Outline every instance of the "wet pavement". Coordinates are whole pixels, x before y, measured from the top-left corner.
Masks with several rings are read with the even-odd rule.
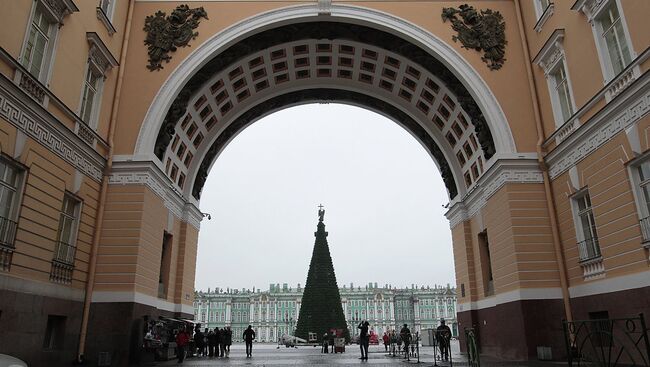
[[[371,346],[368,361],[359,360],[360,354],[358,345],[346,346],[346,353],[338,354],[320,354],[320,347],[304,346],[293,348],[279,347],[274,344],[254,344],[252,358],[246,358],[244,344],[234,344],[231,348],[230,358],[193,357],[185,360],[182,366],[303,366],[361,366],[365,365],[382,366],[392,365],[397,366],[406,366],[410,364],[425,366],[468,366],[465,357],[459,353],[458,342],[452,342],[452,362],[446,362],[437,360],[434,364],[434,356],[433,347],[421,347],[420,354],[420,364],[417,359],[412,357],[410,362],[401,357],[391,357],[384,349],[383,345]],[[503,366],[520,367],[553,367],[567,364],[565,363],[531,362],[507,362],[486,358],[482,358],[481,367]],[[159,366],[167,366],[178,365],[175,360],[157,364]]]

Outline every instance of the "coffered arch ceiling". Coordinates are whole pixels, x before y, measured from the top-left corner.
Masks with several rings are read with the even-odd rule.
[[[172,103],[158,132],[153,152],[161,162],[165,172],[185,197],[198,199],[210,168],[219,154],[232,139],[249,124],[268,114],[289,106],[313,102],[340,102],[364,107],[387,116],[405,128],[425,147],[439,168],[451,199],[461,196],[471,188],[485,171],[487,162],[497,151],[491,130],[480,108],[469,92],[450,69],[432,55],[412,43],[390,33],[365,26],[335,22],[314,21],[280,26],[254,34],[232,45],[211,59],[187,81]]]

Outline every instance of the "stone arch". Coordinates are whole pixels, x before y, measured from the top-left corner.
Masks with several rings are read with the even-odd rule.
[[[212,163],[226,143],[240,130],[261,116],[292,104],[324,100],[338,100],[382,112],[409,130],[425,147],[441,170],[451,199],[462,198],[478,177],[489,168],[494,156],[505,156],[516,151],[507,121],[495,98],[477,72],[454,50],[434,35],[392,15],[359,7],[344,5],[331,5],[328,17],[320,16],[322,10],[315,5],[302,5],[271,11],[243,21],[214,36],[199,47],[171,74],[160,89],[146,115],[139,134],[134,154],[137,158],[155,161],[180,190],[187,200],[199,199],[200,189]],[[203,111],[191,111],[190,103],[203,109],[201,93],[217,83],[220,72],[230,84],[221,88],[235,92],[237,77],[224,76],[237,70],[236,61],[243,65],[261,51],[253,42],[245,42],[257,38],[257,42],[290,48],[295,41],[310,42],[318,53],[318,39],[336,40],[324,30],[331,24],[344,24],[348,27],[371,29],[385,37],[376,43],[392,43],[393,50],[368,50],[382,55],[385,64],[389,58],[410,61],[410,65],[398,69],[401,78],[412,68],[418,73],[429,72],[429,77],[418,79],[416,83],[426,85],[430,81],[448,91],[438,97],[437,92],[429,105],[422,105],[423,91],[438,92],[434,86],[425,87],[403,88],[399,84],[410,83],[393,78],[397,98],[349,83],[332,82],[338,78],[316,80],[305,84],[297,81],[289,88],[259,97],[257,105],[237,106],[238,115],[225,116],[230,111],[220,111],[224,121],[218,132],[203,131],[210,144],[198,142],[188,164],[187,157],[190,153],[176,151],[176,126],[181,126],[186,139],[180,139],[182,147],[191,148],[192,134],[185,134],[187,116],[200,121],[208,127],[211,112],[217,117],[217,111],[209,111],[207,116],[201,116]],[[417,116],[417,110],[424,112],[441,105],[443,100],[448,106],[460,104],[459,111],[451,110],[450,118],[461,117],[461,124],[470,131],[464,143],[469,144],[471,135],[477,136],[482,156],[464,166],[463,160],[445,142],[454,121],[445,121],[446,126],[438,131],[428,128],[423,124],[435,125],[435,112]],[[373,44],[370,39],[353,39],[353,43],[365,51],[364,44]],[[403,90],[411,106],[396,103]],[[308,94],[310,98],[290,98],[298,89]],[[293,34],[279,43],[271,39],[283,35]],[[173,157],[176,152],[180,160],[176,163],[165,157]],[[362,32],[341,35],[347,39]],[[330,41],[331,48],[345,46]],[[271,69],[276,62],[265,61]],[[331,92],[336,90],[340,92],[338,98]],[[257,111],[257,116],[250,116],[250,111]],[[411,101],[416,90],[420,94]],[[301,79],[297,70],[294,79]],[[207,104],[219,108],[223,107],[213,103]],[[378,62],[374,68],[384,68]],[[329,69],[334,74],[340,70]],[[480,171],[473,166],[481,165]],[[213,94],[220,93],[217,87]],[[466,119],[473,124],[466,125]],[[441,75],[443,80],[435,79]]]

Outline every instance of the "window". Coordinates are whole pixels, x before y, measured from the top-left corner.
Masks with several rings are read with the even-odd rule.
[[[480,258],[482,276],[485,296],[493,295],[494,293],[493,276],[490,251],[487,230],[485,230],[478,234],[478,242]],[[442,303],[440,306],[442,307]]]
[[[94,125],[97,107],[97,100],[99,100],[98,96],[102,82],[102,74],[92,66],[90,59],[87,66],[86,78],[84,82],[82,96],[80,111],[79,116],[80,114],[81,119],[89,125]]]
[[[561,125],[569,119],[573,114],[573,105],[564,62],[562,60],[551,74],[551,81],[553,88],[554,95],[553,97],[554,101],[553,106],[556,111],[556,124]]]
[[[54,260],[64,263],[72,265],[74,264],[76,245],[76,238],[81,202],[73,197],[72,195],[66,194],[64,197],[60,217],[59,227],[54,256]]]
[[[14,243],[17,225],[19,194],[21,187],[21,170],[17,165],[11,164],[9,160],[0,158],[0,247],[14,248]],[[4,260],[0,267],[4,267]]]
[[[54,26],[54,21],[47,16],[43,5],[37,2],[33,13],[32,18],[24,48],[22,59],[23,66],[36,78],[42,82],[46,81],[53,50],[53,44],[52,40],[55,38],[55,34],[57,27]]]
[[[163,236],[162,245],[160,265],[159,272],[159,277],[158,298],[167,298],[167,290],[169,282],[169,276],[171,264],[171,249],[173,236],[170,233],[164,232]]]
[[[584,261],[600,257],[601,255],[593,212],[590,197],[588,191],[578,193],[573,199],[574,207],[574,212],[576,215],[576,228],[580,260]]]
[[[102,23],[106,28],[108,32],[111,37],[115,32],[116,34],[116,30],[111,22],[112,21],[116,0],[99,0],[99,5],[97,8],[97,17]]]
[[[599,42],[604,49],[602,57],[605,59],[606,68],[608,69],[610,79],[619,74],[631,61],[631,56],[620,13],[616,1],[610,1],[599,14],[596,19],[597,25],[597,31],[599,34]]]
[[[633,193],[637,204],[638,216],[640,220],[640,226],[642,237],[642,241],[645,247],[650,247],[650,160],[648,154],[644,154],[633,162],[628,167],[632,184],[634,188]]]
[[[46,330],[44,336],[43,348],[46,350],[58,350],[63,349],[64,344],[66,316],[48,315]]]

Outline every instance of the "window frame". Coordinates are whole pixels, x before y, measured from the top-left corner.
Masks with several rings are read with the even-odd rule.
[[[558,128],[562,126],[571,119],[577,109],[573,95],[572,86],[564,53],[563,53],[561,58],[553,65],[549,68],[549,72],[547,76],[547,81],[549,89],[554,118],[556,127]],[[558,72],[563,72],[565,77],[564,82],[568,95],[570,111],[568,116],[564,116],[562,105],[558,88],[559,84],[557,83],[556,76]]]
[[[100,112],[105,76],[104,72],[92,61],[90,56],[87,61],[85,74],[83,80],[78,111],[78,115],[85,124],[95,130],[97,129]],[[85,96],[87,91],[90,86],[88,82],[88,78],[92,73],[96,78],[96,85],[94,88],[94,93],[93,100],[90,106],[90,115],[88,116],[88,120],[84,119],[85,109]]]
[[[641,241],[645,248],[650,248],[650,206],[646,204],[643,193],[642,186],[646,185],[650,186],[650,177],[646,180],[642,180],[639,171],[640,167],[646,164],[650,165],[650,151],[647,151],[627,164],[628,173],[630,178],[630,184],[636,206],[639,223],[642,236]],[[644,229],[644,222],[646,225],[646,229]]]
[[[620,0],[608,0],[603,2],[594,13],[589,15],[589,20],[592,27],[592,31],[594,38],[605,85],[617,77],[620,73],[615,73],[607,44],[603,36],[603,29],[601,21],[603,15],[611,6],[615,7],[619,14],[619,20],[621,23],[625,41],[628,47],[628,52],[629,62],[623,67],[622,72],[637,56],[632,43],[622,5]]]
[[[20,53],[20,64],[24,66],[27,71],[38,81],[45,85],[49,83],[52,74],[55,55],[58,42],[59,30],[60,26],[59,22],[50,12],[42,2],[41,0],[35,0],[32,4]],[[34,25],[35,18],[37,11],[41,12],[43,17],[48,23],[49,27],[47,31],[47,35],[48,41],[43,53],[42,65],[39,71],[39,75],[33,75],[30,68],[31,62],[26,64],[27,51],[32,29]]]
[[[77,242],[83,203],[82,199],[71,193],[66,191],[63,198],[59,218],[59,227],[57,230],[57,234],[53,256],[53,260],[60,263],[73,266],[76,258]],[[71,228],[70,229],[70,234],[69,243],[63,242],[61,237],[62,233],[62,227],[64,216],[67,219],[73,219]],[[65,212],[65,203],[67,199],[74,203],[74,218]],[[60,242],[67,246],[68,246],[65,251],[65,258],[61,258],[59,254],[61,251]],[[72,252],[72,258],[68,259],[70,255],[68,251]]]
[[[578,247],[579,254],[578,256],[579,262],[589,262],[598,259],[602,259],[602,251],[600,247],[599,237],[597,231],[597,225],[593,211],[593,205],[588,188],[586,187],[573,194],[570,198],[574,224],[576,233],[576,243]],[[587,215],[590,223],[589,231],[593,242],[591,243],[596,245],[592,247],[593,255],[590,257],[588,248],[580,249],[582,242],[586,247],[588,239],[585,236],[585,231],[582,222],[582,215]],[[580,209],[579,201],[589,198],[589,206],[585,205],[585,209]],[[584,253],[588,256],[583,256]]]
[[[551,0],[533,0],[533,4],[535,11],[536,19],[536,23],[534,26],[534,30],[537,32],[541,32],[543,26],[548,20],[554,12],[554,2]],[[547,1],[548,3],[545,7],[542,3],[543,1]]]
[[[4,244],[0,244],[3,247],[15,248],[15,237],[17,232],[24,193],[28,168],[5,154],[0,154],[0,163],[4,164],[14,170],[15,174],[14,182],[15,186],[10,211],[6,220],[12,221],[16,223],[11,244],[8,243]],[[0,185],[9,187],[9,185],[0,181]],[[4,243],[4,234],[0,234],[0,239],[1,237]]]

